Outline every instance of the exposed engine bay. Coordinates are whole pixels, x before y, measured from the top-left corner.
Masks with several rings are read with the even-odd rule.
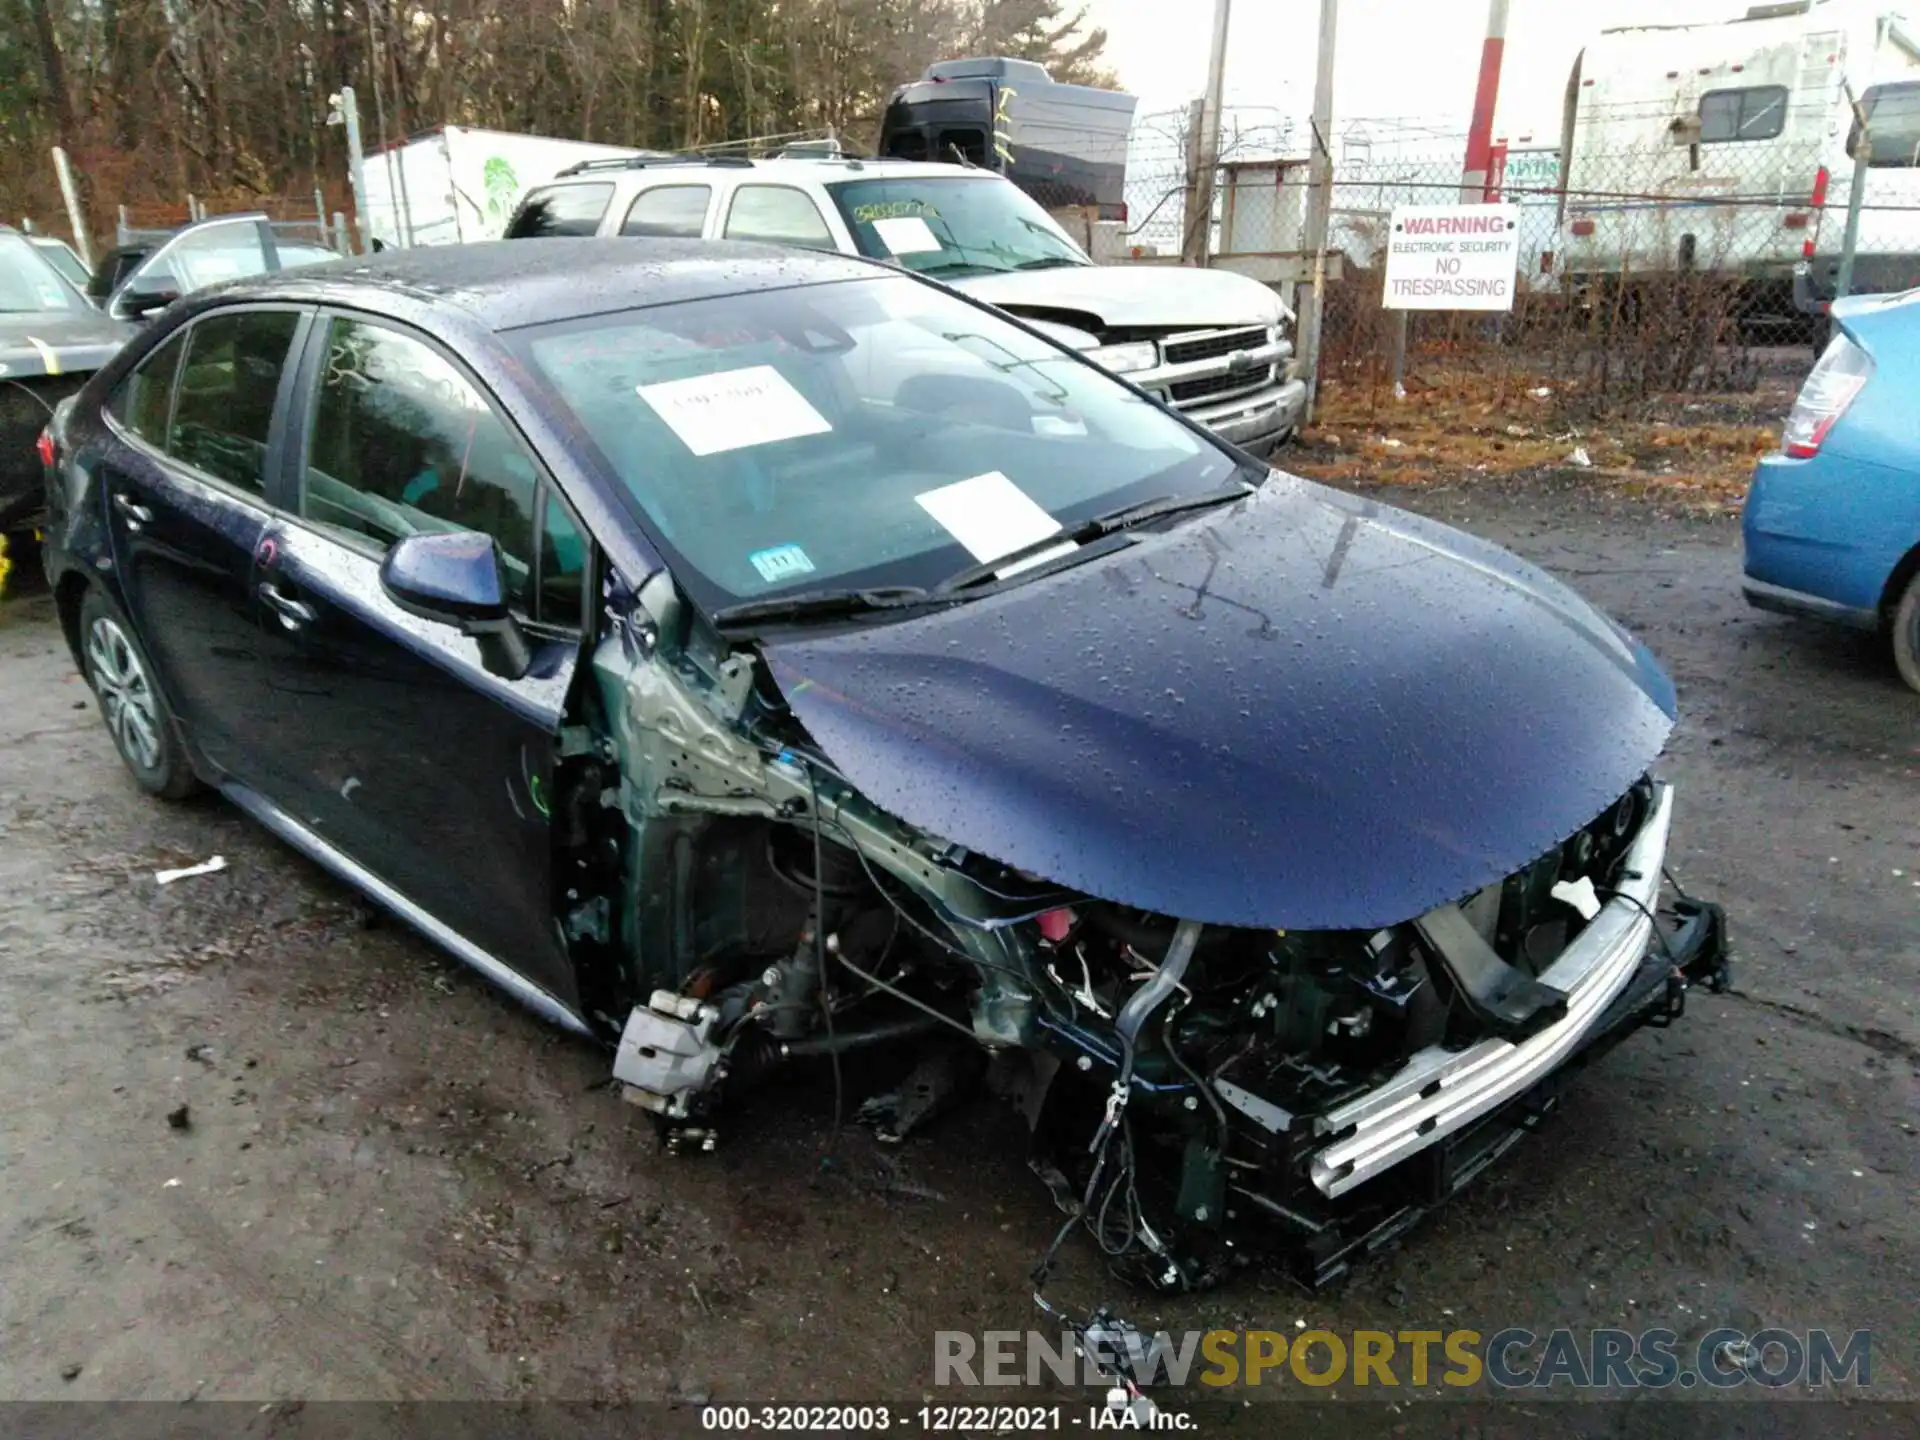
[[[670,1149],[713,1149],[725,1110],[784,1064],[911,1040],[931,1058],[901,1094],[869,1103],[884,1138],[899,1138],[987,1068],[1010,1073],[1033,1129],[1033,1164],[1070,1218],[1090,1231],[1117,1274],[1149,1288],[1203,1288],[1251,1260],[1279,1258],[1309,1285],[1336,1278],[1357,1252],[1386,1243],[1502,1151],[1553,1103],[1548,1077],[1576,1052],[1677,1013],[1690,982],[1725,980],[1725,947],[1718,909],[1682,898],[1673,918],[1657,918],[1672,792],[1644,777],[1566,840],[1498,883],[1402,923],[1368,931],[1266,931],[1172,919],[1067,890],[916,830],[868,803],[788,712],[753,652],[705,641],[669,592],[640,596],[595,658],[594,681],[556,783],[555,836],[584,1010],[619,1041],[613,1072],[630,1100],[657,1115]]]

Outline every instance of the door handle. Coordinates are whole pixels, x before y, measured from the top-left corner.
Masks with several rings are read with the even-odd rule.
[[[265,604],[277,614],[283,627],[289,630],[296,630],[313,622],[317,617],[317,613],[312,606],[287,595],[271,582],[262,582],[258,587],[258,592]]]
[[[114,498],[114,505],[127,521],[130,529],[136,530],[153,519],[153,513],[150,508],[140,504],[130,496],[124,493],[115,493]]]

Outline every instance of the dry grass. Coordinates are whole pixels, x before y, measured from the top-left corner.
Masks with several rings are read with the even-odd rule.
[[[1586,421],[1577,385],[1519,378],[1511,371],[1492,376],[1468,370],[1429,370],[1399,400],[1385,387],[1335,379],[1322,385],[1315,422],[1288,457],[1287,468],[1316,479],[1415,485],[1560,470],[1576,470],[1603,486],[1712,511],[1738,511],[1757,459],[1777,446],[1779,421],[1791,401],[1792,387],[1773,386],[1741,395],[1678,396],[1651,401],[1633,414]]]

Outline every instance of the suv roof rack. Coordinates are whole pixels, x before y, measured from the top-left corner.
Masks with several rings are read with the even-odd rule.
[[[621,157],[607,157],[580,161],[557,172],[555,179],[590,173],[597,173],[672,165],[709,165],[736,168],[752,168],[754,161],[744,156],[703,155],[695,153],[655,153]]]

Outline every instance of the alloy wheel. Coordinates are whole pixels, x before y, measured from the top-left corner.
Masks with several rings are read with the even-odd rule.
[[[132,642],[114,619],[102,617],[95,619],[88,636],[87,649],[89,667],[110,733],[124,756],[141,770],[154,771],[161,762],[160,711],[153,685]]]

